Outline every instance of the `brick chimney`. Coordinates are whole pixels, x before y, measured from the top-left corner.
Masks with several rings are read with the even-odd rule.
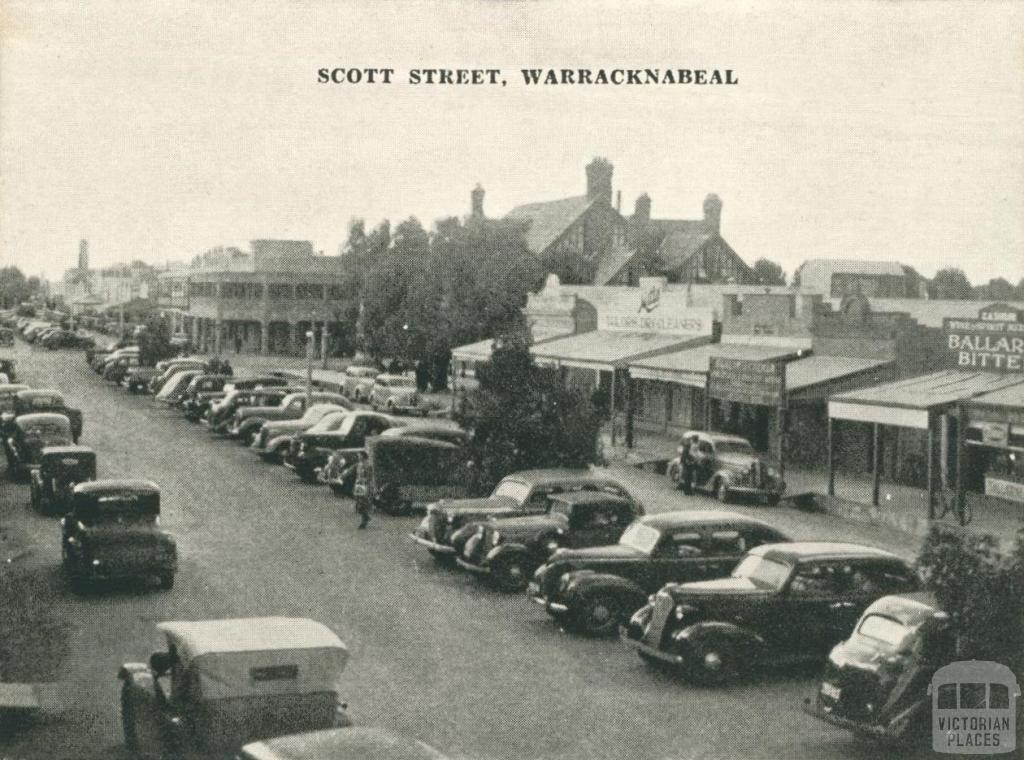
[[[712,193],[705,198],[703,205],[705,226],[710,230],[716,233],[720,232],[720,226],[722,206],[722,201],[716,194]]]
[[[602,197],[610,206],[612,198],[612,185],[613,165],[605,158],[595,158],[586,166],[587,188],[586,198],[593,200]]]
[[[651,197],[645,193],[636,199],[633,217],[636,221],[648,222],[650,220],[651,208]]]
[[[78,265],[78,269],[85,270],[89,269],[88,241],[84,239],[81,239],[79,244]]]
[[[485,191],[479,183],[478,183],[471,192],[471,216],[477,218],[484,218],[484,213],[483,206]]]

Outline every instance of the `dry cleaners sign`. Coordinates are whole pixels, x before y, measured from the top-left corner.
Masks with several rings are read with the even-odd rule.
[[[943,323],[947,346],[953,366],[963,369],[1012,373],[1024,373],[1024,323],[1021,311],[1007,304],[997,303],[982,309],[977,319],[946,318]]]
[[[685,289],[667,290],[664,278],[640,278],[639,288],[622,288],[609,302],[600,304],[598,308],[598,330],[618,332],[647,333],[698,337],[712,335],[714,313],[709,309],[695,309],[688,305],[689,298]]]

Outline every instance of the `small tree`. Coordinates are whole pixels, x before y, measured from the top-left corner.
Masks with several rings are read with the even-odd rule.
[[[973,290],[970,282],[962,270],[958,268],[951,267],[939,270],[935,275],[930,284],[929,289],[930,296],[935,299],[970,300],[973,294]]]
[[[786,276],[782,267],[778,264],[765,258],[760,258],[753,264],[753,270],[759,284],[771,286],[786,286]]]
[[[138,339],[140,359],[140,363],[144,366],[153,366],[158,362],[173,357],[177,352],[170,339],[170,331],[165,319],[156,314],[152,314],[146,320]]]
[[[958,642],[958,653],[962,658],[991,660],[1007,665],[1019,675],[1024,674],[1024,530],[1018,533],[1015,550],[1008,554],[1001,551],[998,540],[989,535],[979,535],[946,526],[934,525],[927,537],[916,563],[928,589],[933,592],[940,607],[950,615]]]
[[[557,371],[536,366],[529,352],[525,337],[517,334],[504,337],[496,342],[491,360],[477,369],[479,387],[467,397],[456,411],[456,420],[473,434],[468,451],[474,467],[466,469],[469,485],[476,492],[487,492],[503,477],[514,471],[542,467],[585,467],[599,461],[598,436],[600,420],[591,402],[576,391],[565,387]]]

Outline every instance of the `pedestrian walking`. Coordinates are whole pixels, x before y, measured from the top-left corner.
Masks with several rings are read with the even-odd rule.
[[[367,492],[355,496],[355,511],[360,515],[360,522],[357,529],[365,529],[369,523],[373,507],[371,495]],[[367,483],[368,454],[364,451],[359,452],[359,459],[356,472],[356,483]]]

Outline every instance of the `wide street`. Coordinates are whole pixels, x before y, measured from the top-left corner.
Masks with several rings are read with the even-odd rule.
[[[812,686],[815,668],[779,673],[719,691],[693,687],[651,668],[615,640],[592,640],[564,634],[527,597],[496,594],[467,574],[442,569],[406,538],[415,521],[378,516],[367,531],[357,531],[351,501],[335,498],[327,488],[304,485],[283,467],[267,465],[236,442],[218,440],[172,411],[105,383],[89,370],[81,353],[32,350],[21,341],[9,353],[18,360],[21,379],[35,387],[58,386],[86,415],[82,443],[98,451],[100,477],[128,476],[153,479],[163,490],[162,526],[177,535],[181,561],[176,586],[169,592],[128,588],[95,591],[79,597],[62,587],[57,520],[28,513],[29,486],[1,481],[0,515],[19,521],[35,546],[27,561],[52,578],[71,620],[68,655],[61,669],[63,711],[40,724],[0,740],[3,758],[102,758],[123,756],[116,672],[123,661],[143,661],[162,644],[153,623],[164,620],[275,615],[310,616],[332,627],[350,647],[351,657],[344,679],[344,695],[357,724],[389,727],[423,740],[455,758],[874,758],[888,753],[803,715],[799,705]],[[865,539],[912,554],[915,543],[896,534],[790,510],[746,507],[799,537]],[[663,480],[644,476],[635,480],[649,511],[716,506],[714,501],[672,493]]]

